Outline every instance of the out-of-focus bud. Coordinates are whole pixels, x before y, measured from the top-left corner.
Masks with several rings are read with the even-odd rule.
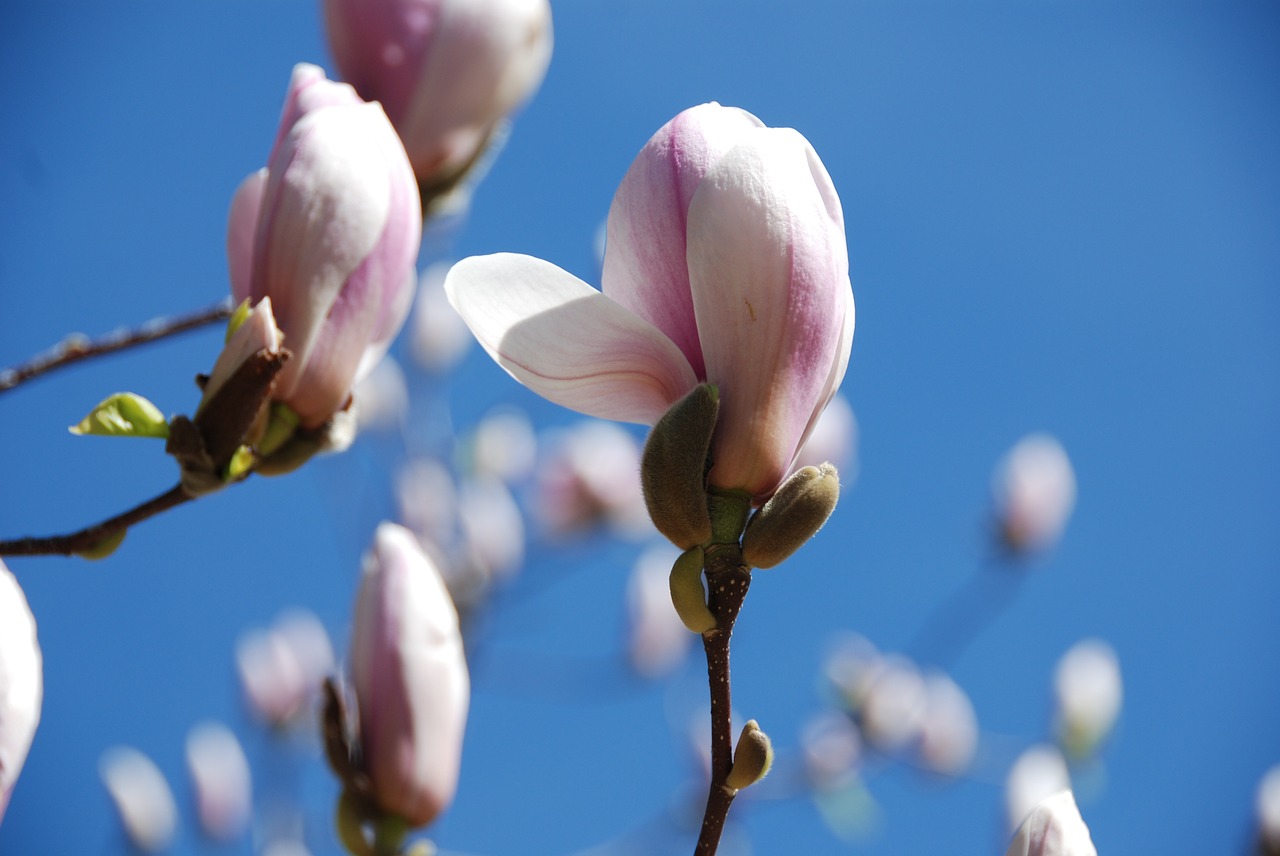
[[[817,419],[813,431],[798,454],[793,466],[799,468],[806,466],[818,466],[828,461],[839,470],[846,486],[855,480],[858,467],[858,426],[852,406],[844,396],[837,393]]]
[[[962,774],[972,762],[977,750],[979,734],[976,713],[968,695],[947,674],[931,673],[925,677],[925,705],[918,749],[921,762],[930,769],[943,775],[956,776]]]
[[[459,519],[468,560],[474,563],[491,582],[510,579],[523,564],[525,553],[525,528],[522,514],[511,492],[501,480],[491,477],[469,479],[462,485],[459,496]]]
[[[691,547],[676,558],[669,576],[669,594],[677,615],[688,630],[700,634],[708,632],[718,625],[707,604],[702,575],[705,551],[700,547]]]
[[[847,715],[833,711],[828,711],[811,720],[804,728],[801,735],[801,746],[807,775],[814,788],[820,792],[830,791],[843,786],[854,776],[862,749],[860,734]]]
[[[1005,795],[1008,826],[1010,832],[1019,828],[1036,807],[1055,794],[1071,788],[1070,775],[1064,758],[1056,747],[1041,744],[1030,747],[1021,754],[1008,773],[1005,785]]]
[[[659,532],[683,550],[706,543],[712,535],[712,526],[707,506],[706,476],[710,444],[715,431],[719,406],[718,394],[715,385],[704,383],[698,385],[673,405],[654,426],[645,445],[640,470],[644,497],[650,516]]]
[[[43,692],[42,655],[37,639],[35,621],[24,595],[12,573],[0,561],[0,820],[2,820],[10,797],[25,761],[40,719]]]
[[[786,479],[771,498],[751,518],[742,539],[743,562],[751,566],[765,569],[774,567],[787,558],[817,533],[831,515],[839,498],[839,475],[829,462],[817,467],[803,467]]]
[[[395,492],[400,520],[421,539],[438,544],[448,544],[452,539],[457,527],[458,503],[456,485],[452,475],[446,467],[434,459],[422,457],[410,460],[396,473]]]
[[[267,723],[279,727],[290,725],[316,696],[325,678],[333,668],[333,651],[327,632],[315,616],[304,610],[291,610],[281,615],[271,629],[252,631],[241,636],[237,643],[236,658],[245,697],[254,712]]]
[[[496,477],[509,484],[521,481],[533,471],[537,456],[537,439],[531,422],[525,412],[510,408],[502,408],[486,415],[477,427],[473,438],[471,459],[473,470],[480,475]]]
[[[497,124],[539,88],[549,63],[552,44],[551,15],[548,0],[326,0],[324,6],[330,45],[341,73],[365,99],[382,103],[400,135],[424,191],[456,181],[477,159]]]
[[[880,670],[884,658],[872,642],[859,635],[850,633],[842,636],[834,642],[824,660],[823,671],[840,707],[850,714],[859,714],[865,701],[873,679]]]
[[[218,723],[207,722],[194,727],[188,735],[186,746],[187,763],[192,782],[198,816],[203,830],[212,840],[233,841],[246,831],[251,815],[252,794],[250,767],[238,740],[230,730]]]
[[[409,392],[404,373],[395,359],[388,354],[384,356],[370,372],[355,385],[353,393],[358,430],[362,432],[371,431],[395,431],[404,425],[408,417],[409,405]]]
[[[1019,828],[1004,856],[1097,856],[1096,850],[1070,790],[1064,790],[1044,800],[1036,806]]]
[[[649,537],[654,532],[644,502],[639,475],[640,445],[630,432],[612,423],[591,420],[553,434],[547,442],[548,450],[539,465],[536,482],[537,503],[534,510],[542,524],[555,536],[563,536],[604,523],[619,537]]]
[[[1270,768],[1259,783],[1255,799],[1255,807],[1258,829],[1258,846],[1263,856],[1275,856],[1280,853],[1280,764]]]
[[[764,778],[771,768],[774,756],[770,738],[760,729],[756,720],[749,720],[741,731],[734,753],[732,766],[726,779],[725,786],[734,790],[740,790],[758,782]]]
[[[456,790],[469,697],[469,680],[456,611],[440,576],[409,530],[386,522],[378,527],[361,579],[355,613],[350,660],[352,684],[358,701],[361,744],[372,795],[383,812],[402,816],[412,827],[428,824],[450,804]]]
[[[859,718],[864,737],[875,748],[884,752],[893,752],[903,749],[917,739],[924,723],[926,700],[926,684],[915,664],[901,655],[891,654],[883,658],[868,679]]]
[[[404,149],[379,105],[363,102],[349,86],[328,81],[319,67],[304,64],[296,65],[284,107],[281,125],[267,168],[246,178],[231,203],[227,244],[232,291],[236,300],[271,298],[276,321],[293,356],[278,379],[274,397],[297,412],[304,428],[317,428],[345,405],[354,382],[371,370],[385,352],[408,313],[416,283],[414,265],[422,233],[418,191]]]
[[[1123,687],[1118,658],[1110,645],[1100,639],[1087,639],[1074,645],[1059,661],[1055,675],[1056,714],[1055,721],[1059,742],[1069,755],[1079,758],[1092,754],[1111,733],[1122,707]]]
[[[1076,480],[1070,461],[1060,443],[1052,437],[1044,434],[1032,434],[1023,439],[1008,452],[998,465],[992,483],[993,500],[1001,537],[1007,546],[1017,552],[1042,550],[1052,546],[1060,537],[1074,506],[1076,495]]]
[[[172,842],[177,826],[177,809],[171,790],[159,768],[147,757],[136,750],[126,747],[115,747],[104,753],[99,764],[99,772],[105,787],[115,805],[125,832],[132,844],[144,852],[153,853],[164,849]]]
[[[644,551],[636,561],[627,584],[627,599],[630,630],[628,652],[631,664],[638,673],[647,678],[656,678],[668,673],[681,663],[690,649],[692,637],[672,607],[669,580],[671,566],[678,558],[677,550],[667,545],[659,544]]]
[[[449,304],[443,286],[451,262],[439,262],[428,267],[420,277],[417,297],[410,324],[410,352],[415,363],[427,373],[441,374],[449,370],[459,362],[474,342],[474,338],[463,320]]]

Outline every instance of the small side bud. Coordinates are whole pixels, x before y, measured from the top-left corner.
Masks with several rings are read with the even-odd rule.
[[[681,555],[675,562],[670,576],[670,590],[673,604],[679,617],[691,632],[702,634],[716,627],[716,620],[707,606],[702,580],[704,554],[701,547],[692,547]]]
[[[374,848],[367,835],[364,825],[368,809],[367,800],[346,787],[340,795],[335,816],[335,826],[339,839],[347,851],[354,856],[374,856]]]
[[[792,474],[749,521],[742,542],[743,561],[752,567],[772,568],[787,558],[818,532],[831,515],[839,498],[839,476],[834,466],[826,462],[819,467],[806,466]]]
[[[758,782],[766,776],[773,764],[773,751],[770,739],[760,728],[756,720],[750,720],[745,725],[740,735],[734,754],[733,763],[725,783],[726,787],[735,791],[740,790]]]
[[[90,560],[98,560],[103,559],[113,554],[123,541],[127,533],[127,529],[122,528],[116,532],[106,536],[89,547],[81,550],[76,553],[79,557]]]
[[[705,543],[712,535],[705,485],[708,454],[718,415],[719,401],[716,386],[704,383],[696,387],[668,410],[653,428],[645,445],[641,465],[641,479],[646,507],[657,529],[678,547],[685,549]]]
[[[134,393],[125,392],[112,395],[102,401],[76,425],[68,429],[75,435],[92,435],[167,438],[169,430],[167,421],[159,409],[147,399]]]

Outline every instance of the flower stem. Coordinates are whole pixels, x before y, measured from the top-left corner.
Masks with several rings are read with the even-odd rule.
[[[90,550],[110,537],[127,529],[133,525],[189,501],[194,498],[178,484],[168,491],[130,510],[97,524],[69,534],[39,538],[31,537],[0,541],[0,555],[7,556],[59,555],[72,555]]]
[[[0,395],[29,380],[57,369],[80,361],[151,342],[229,318],[232,311],[231,303],[225,299],[214,305],[190,314],[152,320],[135,330],[124,330],[111,333],[97,340],[87,340],[81,335],[68,336],[49,351],[15,367],[0,370]]]
[[[717,622],[717,627],[703,635],[704,650],[707,658],[711,714],[711,779],[703,821],[694,856],[712,856],[716,853],[730,806],[736,793],[725,785],[732,763],[733,739],[731,719],[730,642],[732,631],[751,581],[750,570],[742,562],[738,544],[717,544],[708,549],[705,568],[709,592],[708,605]]]

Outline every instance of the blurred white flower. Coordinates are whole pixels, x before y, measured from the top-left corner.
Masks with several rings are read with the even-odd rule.
[[[622,537],[637,537],[654,532],[645,506],[639,477],[640,445],[634,436],[618,425],[598,420],[589,420],[548,436],[548,450],[538,469],[536,511],[542,524],[550,533],[562,536],[603,523]]]
[[[192,782],[198,816],[202,828],[208,836],[216,840],[232,841],[245,832],[251,816],[252,792],[250,767],[239,741],[229,729],[219,723],[207,722],[195,726],[188,734],[186,745],[186,758]]]
[[[855,772],[862,750],[862,743],[858,730],[847,715],[834,711],[827,711],[814,717],[804,726],[801,736],[801,746],[806,772],[813,787],[820,791],[834,790],[846,783]]]
[[[847,634],[838,639],[831,647],[824,660],[823,667],[825,675],[841,706],[850,713],[860,713],[872,679],[880,669],[883,657],[872,642],[857,634]]]
[[[283,612],[271,629],[249,631],[241,636],[237,643],[236,655],[238,668],[246,698],[254,712],[271,725],[284,726],[303,712],[333,668],[334,659],[332,646],[325,628],[312,613],[299,609]]]
[[[1031,746],[1021,754],[1008,773],[1005,785],[1005,794],[1007,818],[1010,831],[1016,830],[1038,805],[1057,793],[1071,788],[1069,772],[1064,758],[1058,748],[1045,744]]]
[[[1017,551],[1041,550],[1052,546],[1059,538],[1074,507],[1076,496],[1076,480],[1070,461],[1060,443],[1052,437],[1044,434],[1032,434],[1023,439],[1008,452],[998,465],[992,484],[993,500],[1002,538],[1009,547]]]
[[[1034,808],[1015,834],[1005,856],[1097,856],[1096,850],[1070,790],[1063,790],[1045,799]]]
[[[491,477],[481,477],[465,481],[460,488],[458,513],[467,556],[491,581],[508,578],[515,574],[523,563],[525,551],[525,530],[523,516],[511,492],[501,480]]]
[[[858,426],[852,406],[844,396],[837,392],[819,417],[814,429],[792,465],[793,470],[806,466],[819,466],[826,461],[832,463],[839,472],[842,486],[847,487],[855,481],[858,468]]]
[[[862,701],[860,721],[863,735],[870,744],[880,751],[890,753],[903,749],[919,737],[924,724],[927,697],[925,682],[914,662],[901,655],[889,654],[882,659],[869,677],[865,694]]]
[[[385,354],[369,373],[355,385],[352,393],[359,431],[391,431],[400,428],[408,417],[409,403],[409,393],[404,374],[400,366],[390,354]]]
[[[26,758],[40,719],[43,691],[42,654],[36,636],[36,624],[24,594],[11,572],[0,561],[0,820],[2,820],[10,797]]]
[[[424,371],[434,374],[442,374],[454,368],[474,342],[474,338],[465,323],[449,303],[443,289],[444,280],[452,263],[445,261],[433,264],[424,270],[420,277],[418,293],[410,323],[410,353],[415,363]]]
[[[1268,770],[1258,785],[1255,801],[1259,841],[1264,853],[1269,854],[1280,853],[1280,763]]]
[[[474,432],[472,452],[472,467],[477,474],[496,477],[510,484],[521,481],[533,471],[537,456],[537,440],[532,423],[524,412],[513,408],[502,408],[484,416]]]
[[[168,784],[158,767],[146,756],[134,749],[126,747],[115,747],[106,751],[100,759],[99,770],[100,776],[117,810],[127,837],[139,849],[146,852],[159,852],[172,842],[177,826],[176,804]]]
[[[672,567],[681,551],[669,545],[659,544],[644,551],[637,560],[628,581],[627,594],[630,634],[628,652],[632,666],[644,677],[655,678],[670,672],[683,660],[690,649],[695,635],[686,628],[672,605],[669,580]]]
[[[420,541],[447,546],[454,540],[458,522],[458,501],[456,484],[450,471],[439,462],[430,458],[419,458],[407,461],[394,478],[399,520],[419,537]]]
[[[1060,743],[1069,754],[1080,758],[1092,754],[1111,732],[1122,708],[1123,688],[1118,658],[1110,645],[1100,639],[1086,639],[1073,646],[1058,663],[1054,683],[1056,699],[1056,727]]]
[[[934,672],[925,677],[925,693],[924,712],[918,749],[921,762],[930,769],[944,775],[957,776],[964,772],[972,762],[977,750],[979,735],[976,713],[969,696],[946,674]]]

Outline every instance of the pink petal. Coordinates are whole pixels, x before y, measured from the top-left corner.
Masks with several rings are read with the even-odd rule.
[[[661,329],[685,354],[698,377],[705,377],[703,355],[694,316],[686,251],[687,212],[694,193],[706,174],[745,134],[764,125],[748,112],[710,103],[685,110],[661,128],[641,150],[617,190],[609,214],[602,282],[604,293]]]
[[[254,245],[263,195],[267,181],[267,170],[263,168],[245,178],[233,196],[228,221],[227,248],[229,275],[233,299],[238,304],[251,295]]]
[[[555,265],[532,257],[510,253],[468,258],[454,266],[444,283],[449,299],[485,349],[518,381],[553,402],[585,414],[607,419],[653,424],[671,405],[696,384],[696,376],[677,346],[654,326]]]
[[[842,216],[831,182],[806,139],[791,129],[763,129],[751,132],[713,167],[689,205],[688,256],[695,312],[709,379],[720,386],[721,414],[713,449],[715,464],[709,478],[715,485],[748,490],[758,500],[767,497],[784,477],[814,418],[828,399],[841,363],[849,282]]]

